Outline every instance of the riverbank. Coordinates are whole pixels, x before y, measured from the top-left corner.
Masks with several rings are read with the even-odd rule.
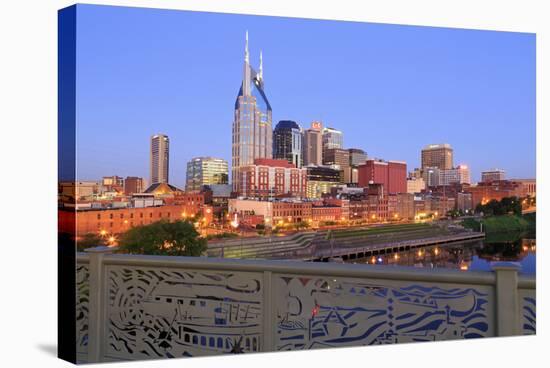
[[[483,231],[487,234],[510,232],[521,232],[534,231],[536,228],[536,213],[530,213],[522,216],[514,215],[491,216],[477,220],[472,218],[464,220],[462,223],[464,227],[469,228],[475,231],[480,231],[481,223],[483,226]]]

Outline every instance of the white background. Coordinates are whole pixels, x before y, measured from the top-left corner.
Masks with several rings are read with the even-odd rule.
[[[57,315],[56,294],[56,210],[57,172],[56,163],[57,141],[57,10],[73,3],[59,0],[26,1],[18,0],[5,0],[0,3],[0,236],[0,362],[1,366],[59,367],[70,365],[56,358]],[[544,154],[548,154],[548,105],[550,101],[548,76],[550,42],[548,10],[544,9],[544,1],[475,1],[413,0],[369,2],[365,1],[303,1],[293,0],[259,1],[207,0],[173,1],[90,1],[94,3],[303,17],[529,32],[537,32],[537,148],[538,220],[539,228],[537,254],[538,299],[537,336],[466,341],[321,350],[317,351],[200,358],[112,364],[107,367],[174,367],[184,365],[190,367],[294,367],[333,367],[342,365],[423,367],[432,365],[454,367],[491,365],[536,367],[547,365],[549,344],[547,316],[548,294],[546,265],[548,240],[548,174],[543,170]],[[522,129],[518,126],[504,129]]]

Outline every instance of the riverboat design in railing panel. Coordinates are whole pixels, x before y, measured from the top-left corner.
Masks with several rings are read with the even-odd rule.
[[[262,305],[263,295],[262,274],[245,272],[221,272],[175,269],[112,266],[108,266],[106,270],[108,288],[107,295],[107,320],[105,355],[110,358],[136,359],[209,355],[228,353],[240,353],[260,351],[262,346],[263,309]]]
[[[76,271],[76,290],[77,294],[76,309],[76,333],[77,339],[76,346],[77,352],[81,357],[85,357],[88,351],[88,325],[89,321],[88,317],[89,309],[89,269],[88,265],[78,265]]]
[[[492,288],[484,286],[468,287],[456,285],[435,286],[422,283],[412,283],[358,279],[349,279],[286,275],[278,275],[274,282],[274,298],[277,321],[275,341],[276,350],[288,350],[330,347],[428,341],[483,337],[494,335],[492,299]]]

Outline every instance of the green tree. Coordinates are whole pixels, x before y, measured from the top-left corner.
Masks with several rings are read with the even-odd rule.
[[[207,239],[200,237],[193,224],[188,221],[179,221],[173,222],[163,221],[159,221],[149,225],[136,227],[132,228],[123,234],[119,242],[119,249],[123,252],[133,254],[161,255],[180,256],[200,256],[207,248]]]

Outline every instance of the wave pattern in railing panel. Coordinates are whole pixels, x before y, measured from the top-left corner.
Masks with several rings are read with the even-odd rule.
[[[89,305],[89,270],[88,265],[78,265],[76,271],[76,288],[77,292],[76,313],[76,332],[77,340],[76,345],[78,355],[86,355],[88,351],[88,327],[89,319],[88,321]]]
[[[532,335],[536,334],[536,294],[535,289],[531,291],[520,292],[520,295],[522,307],[521,313],[522,317],[521,319],[522,331],[524,335]]]
[[[489,304],[493,302],[491,288],[482,286],[468,287],[448,284],[443,287],[418,283],[383,281],[379,282],[360,279],[335,279],[320,277],[308,277],[292,275],[279,275],[274,282],[274,300],[276,304],[277,329],[275,338],[276,350],[288,350],[346,346],[441,340],[494,336],[493,311]]]
[[[135,359],[209,355],[228,353],[242,353],[262,350],[263,314],[262,300],[263,296],[262,274],[245,272],[221,272],[175,269],[133,267],[129,266],[108,266],[106,270],[108,289],[106,356],[112,358]]]

